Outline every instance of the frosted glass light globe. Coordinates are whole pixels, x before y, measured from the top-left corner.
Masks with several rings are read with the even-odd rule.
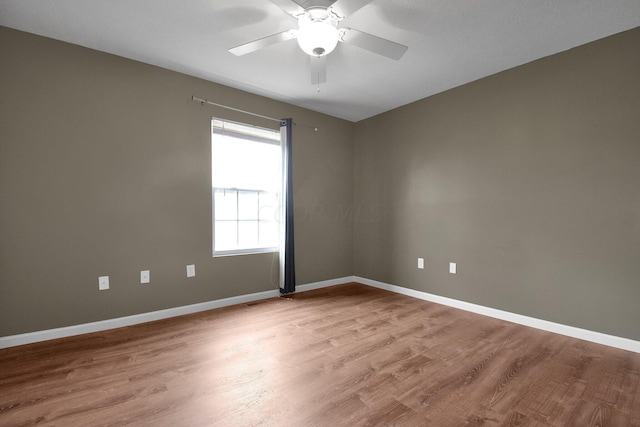
[[[339,32],[335,24],[330,19],[320,20],[312,20],[306,16],[299,18],[299,28],[297,36],[297,40],[300,47],[305,53],[314,56],[323,56],[334,50],[338,42],[339,36]]]

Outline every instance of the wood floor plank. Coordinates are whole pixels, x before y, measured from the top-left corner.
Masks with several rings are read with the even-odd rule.
[[[0,350],[0,426],[310,426],[543,426],[640,426],[640,355],[521,326],[358,284],[347,284],[119,329]]]

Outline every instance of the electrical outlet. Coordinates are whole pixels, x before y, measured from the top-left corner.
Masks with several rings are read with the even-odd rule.
[[[100,276],[99,279],[99,290],[108,290],[109,288],[109,276]]]
[[[457,264],[454,262],[450,262],[449,265],[449,272],[452,274],[457,274]]]
[[[418,262],[417,265],[418,269],[424,269],[424,259],[422,258],[418,258]]]
[[[149,270],[145,270],[140,272],[140,283],[149,283],[150,281],[150,272]]]
[[[196,275],[195,269],[195,265],[193,264],[186,266],[186,273],[188,278],[193,277]]]

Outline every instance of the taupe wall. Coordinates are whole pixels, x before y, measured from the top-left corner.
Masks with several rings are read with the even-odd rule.
[[[356,275],[508,311],[638,340],[640,331],[640,29],[636,29],[486,78],[356,124],[355,134],[355,204],[380,211],[377,219],[355,221],[354,260]],[[458,262],[458,275],[448,274],[448,262]],[[417,270],[417,257],[425,257],[426,269]]]
[[[320,127],[318,134],[306,128],[294,128],[294,160],[298,283],[307,283],[352,275],[352,219],[338,213],[352,204],[353,124],[180,74],[95,51],[0,27],[0,282],[0,336],[61,327],[277,288],[277,262],[272,255],[260,255],[211,258],[210,120],[211,115],[271,127],[275,124],[190,102],[191,95],[276,117],[292,117],[298,122]],[[110,275],[111,290],[99,292],[97,280],[100,275]],[[139,271],[151,269],[151,284],[139,284]],[[186,280],[185,265],[196,263],[197,277]]]
[[[89,322],[276,288],[271,255],[211,258],[209,118],[215,116],[272,127],[271,123],[190,102],[191,94],[276,117],[292,116],[299,122],[320,126],[319,133],[296,127],[294,154],[298,283],[356,275],[547,320],[640,340],[640,166],[640,55],[640,28],[519,67],[355,124],[133,61],[0,27],[0,336]],[[110,275],[111,290],[97,291],[97,276]],[[151,269],[152,284],[138,284],[141,269]],[[186,280],[184,267],[195,262],[198,277]],[[448,262],[458,262],[458,275],[448,275]],[[416,269],[417,257],[425,258],[426,270]]]

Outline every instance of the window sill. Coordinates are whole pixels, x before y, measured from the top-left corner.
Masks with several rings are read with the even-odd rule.
[[[223,257],[243,255],[256,255],[274,253],[278,253],[280,249],[276,248],[261,248],[259,249],[246,249],[223,251],[218,251],[213,253],[212,257],[216,258],[217,257]]]

